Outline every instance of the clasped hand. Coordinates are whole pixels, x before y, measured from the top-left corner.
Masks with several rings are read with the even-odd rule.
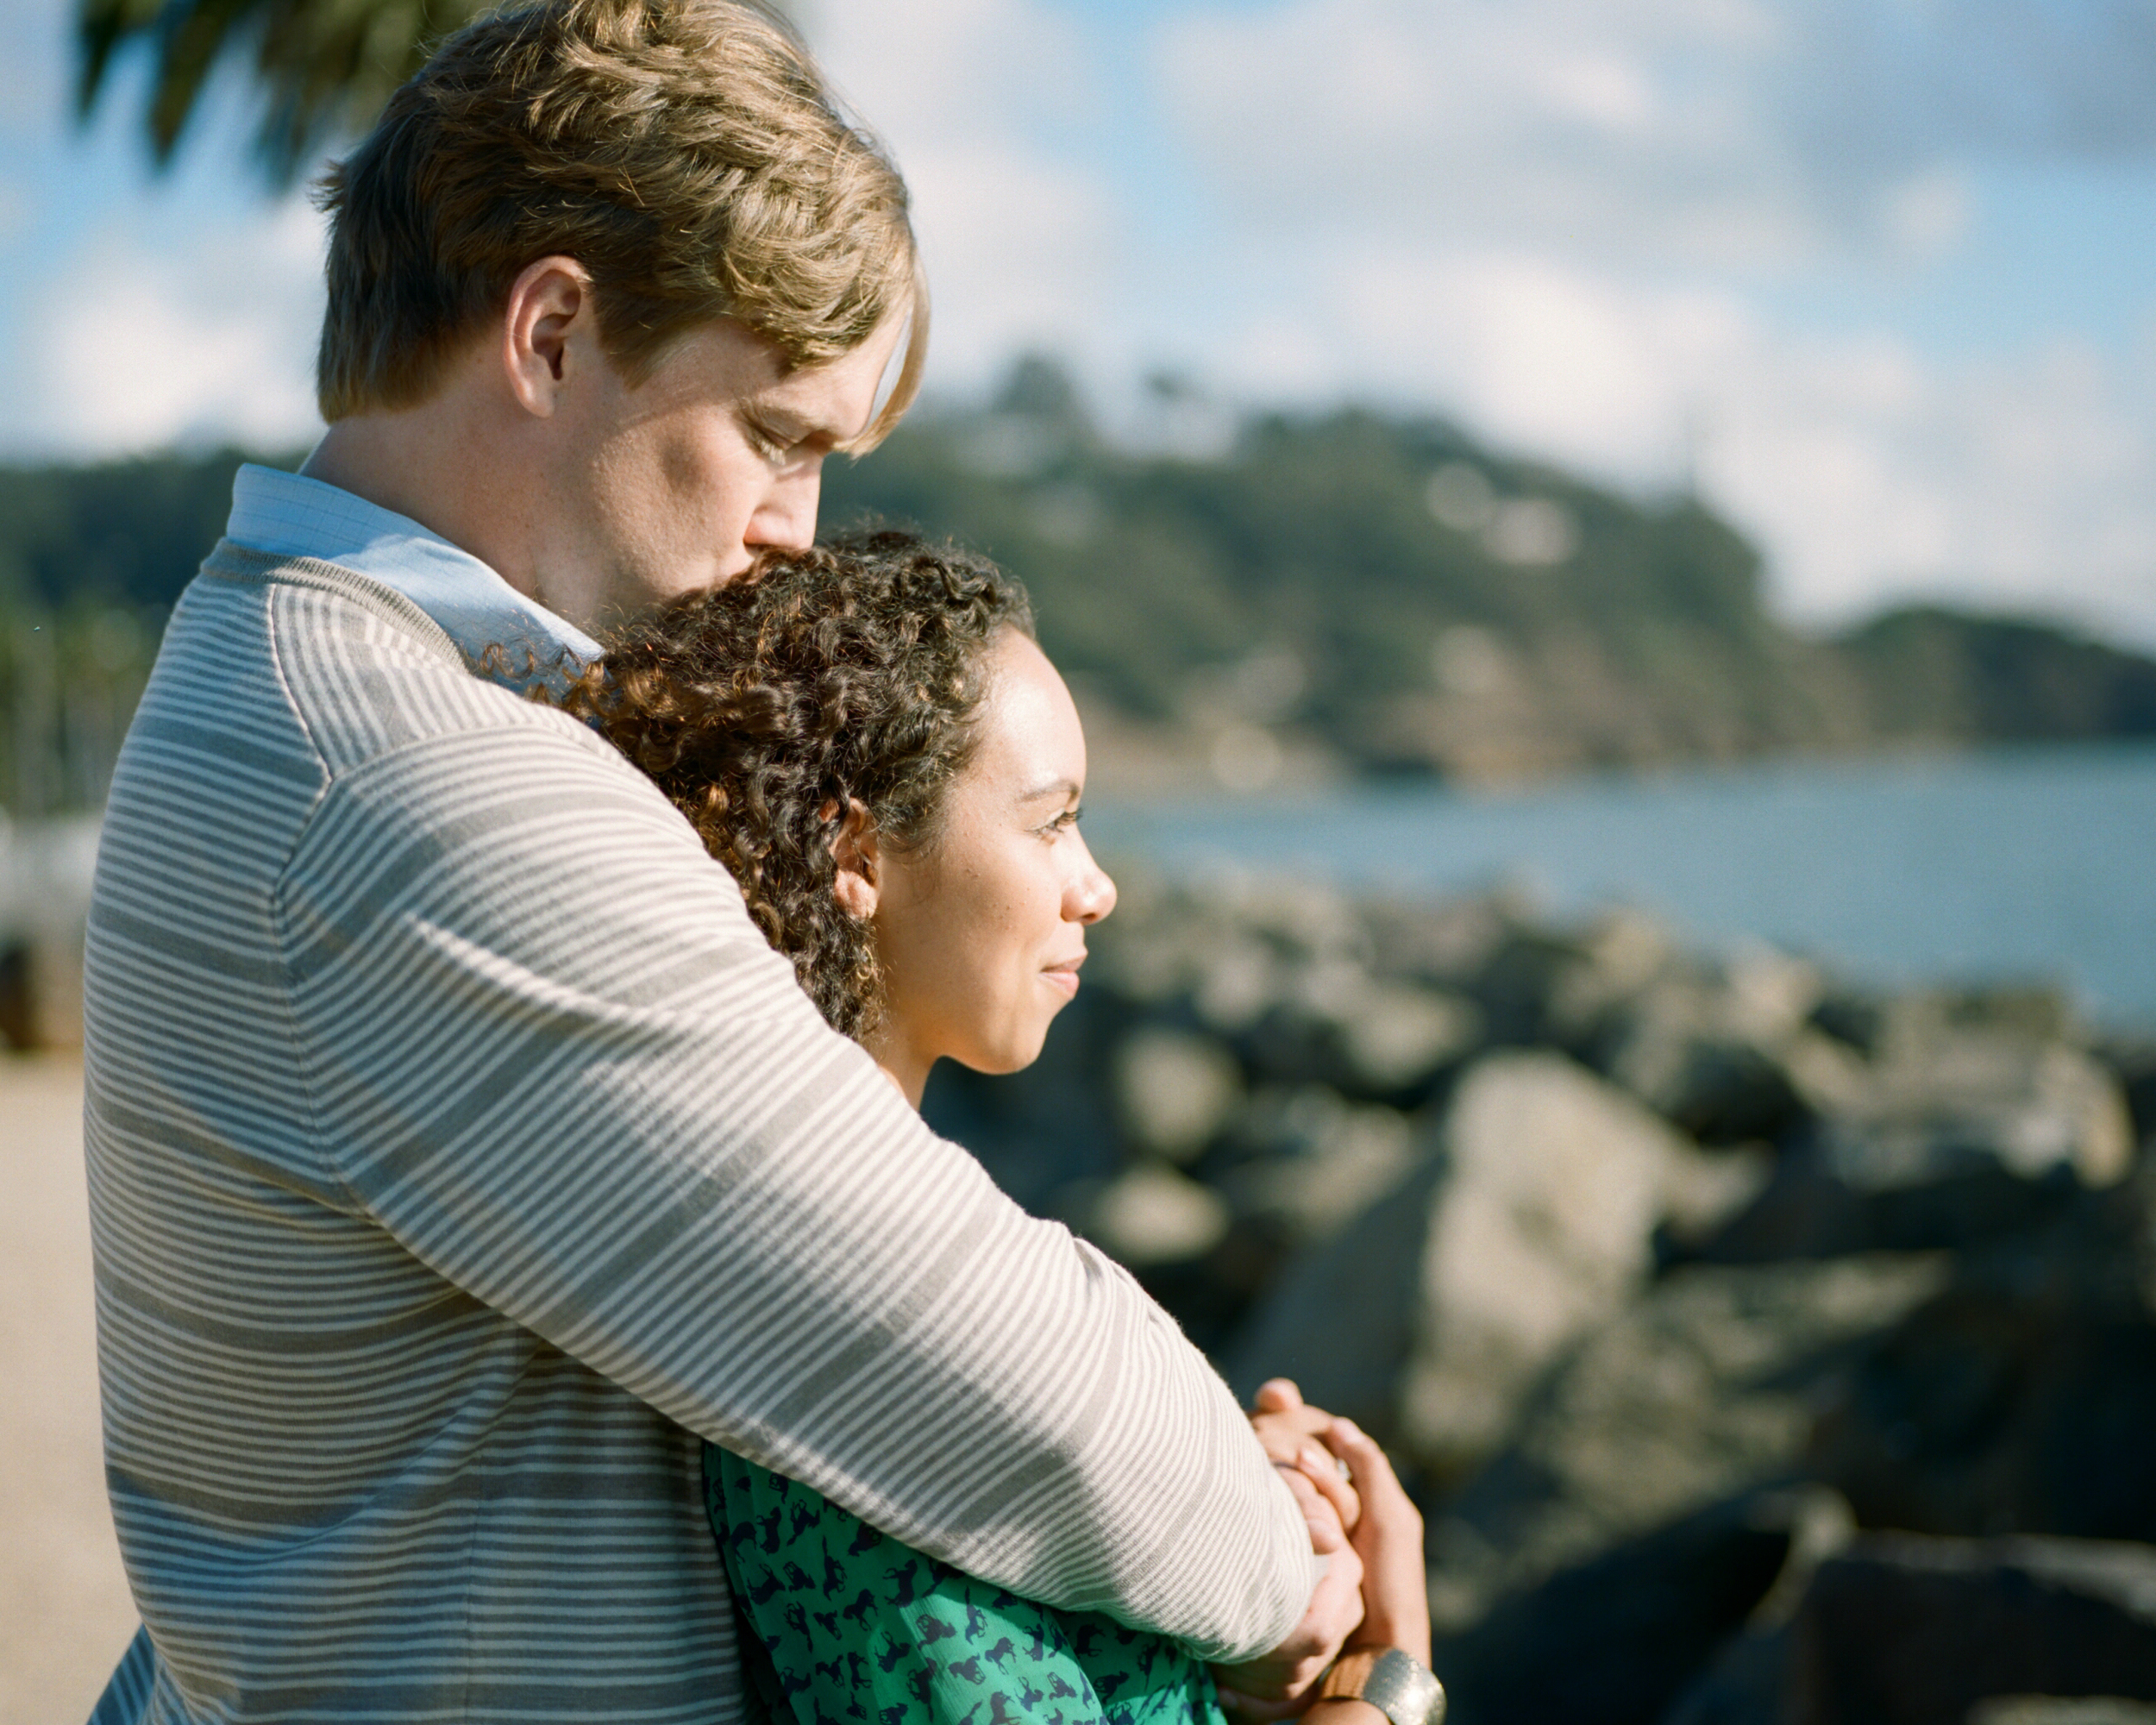
[[[1215,1669],[1223,1706],[1243,1720],[1268,1721],[1303,1713],[1325,1672],[1344,1651],[1398,1647],[1426,1664],[1431,1649],[1421,1518],[1379,1446],[1352,1423],[1305,1403],[1294,1383],[1275,1378],[1260,1388],[1251,1421],[1259,1440],[1302,1508],[1314,1551],[1326,1562],[1304,1616],[1279,1647],[1254,1660]]]

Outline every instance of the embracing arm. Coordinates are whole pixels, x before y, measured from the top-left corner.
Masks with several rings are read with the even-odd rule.
[[[1029,1218],[999,1192],[971,1157],[930,1132],[855,1045],[830,1032],[749,920],[734,885],[657,793],[593,739],[553,718],[411,745],[335,781],[310,819],[281,885],[279,924],[313,1108],[335,1178],[398,1242],[439,1273],[693,1432],[812,1486],[887,1533],[1012,1590],[1059,1607],[1101,1609],[1225,1659],[1275,1645],[1306,1607],[1313,1574],[1305,1521],[1215,1373],[1128,1276],[1058,1226]]]

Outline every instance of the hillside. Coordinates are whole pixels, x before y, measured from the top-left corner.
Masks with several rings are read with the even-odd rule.
[[[2156,662],[2040,624],[1927,609],[1895,612],[1832,640],[1789,629],[1764,605],[1757,551],[1696,501],[1629,499],[1545,466],[1495,455],[1450,425],[1357,411],[1254,419],[1204,453],[1132,450],[1099,436],[1060,372],[1029,361],[992,405],[919,413],[873,456],[827,472],[825,525],[891,519],[956,537],[1001,559],[1032,588],[1046,646],[1071,674],[1098,736],[1103,779],[1127,788],[1212,781],[1250,788],[1285,775],[1415,774],[1491,783],[1593,768],[1920,743],[1953,745],[2156,734]],[[94,805],[162,618],[222,521],[236,451],[76,467],[0,470],[0,805],[21,811]]]
[[[950,534],[1000,556],[1032,586],[1048,645],[1106,712],[1172,756],[1176,739],[1211,738],[1365,772],[1431,773],[1487,783],[1593,768],[1854,749],[1908,741],[1952,744],[2156,733],[2156,663],[2039,624],[1927,610],[1881,617],[1841,639],[1817,639],[1786,627],[1763,604],[1758,554],[1735,530],[1692,499],[1630,500],[1544,465],[1496,457],[1451,426],[1357,412],[1250,422],[1225,453],[1208,459],[1130,454],[1097,437],[1061,376],[1039,364],[1021,367],[993,408],[918,419],[871,459],[827,480],[826,523],[886,517]]]

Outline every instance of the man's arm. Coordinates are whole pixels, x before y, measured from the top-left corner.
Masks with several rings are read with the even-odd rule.
[[[1058,1226],[1026,1217],[963,1151],[931,1134],[857,1048],[830,1031],[749,920],[733,883],[650,786],[566,720],[536,720],[410,745],[335,781],[309,823],[279,890],[280,930],[311,1100],[330,1171],[365,1211],[423,1262],[690,1429],[815,1488],[903,1540],[1044,1603],[1105,1611],[1232,1659],[1275,1647],[1306,1608],[1313,1575],[1305,1521],[1215,1373],[1128,1276]]]

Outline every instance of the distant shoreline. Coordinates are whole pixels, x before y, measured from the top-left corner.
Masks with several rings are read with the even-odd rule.
[[[1553,783],[1504,789],[1368,781],[1256,796],[1094,797],[1087,821],[1097,848],[1181,879],[1202,869],[1313,875],[1355,889],[1446,895],[1510,881],[1567,913],[1617,901],[1641,904],[1709,945],[1770,940],[1893,987],[2037,979],[2066,983],[2099,1018],[2156,1027],[2156,883],[2146,864],[2147,834],[2156,832],[2156,743],[2108,741],[1959,751],[1902,751],[1583,775]]]

